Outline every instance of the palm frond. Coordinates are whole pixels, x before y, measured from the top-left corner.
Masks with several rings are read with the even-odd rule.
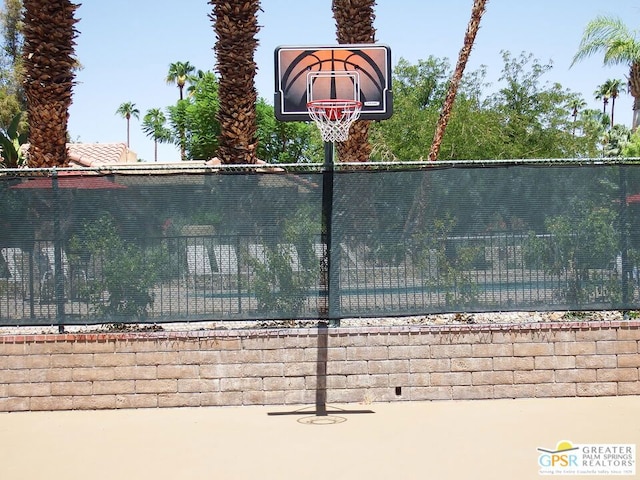
[[[13,118],[9,126],[6,131],[7,132],[7,136],[12,139],[18,137],[18,130],[22,115],[22,112],[18,112]]]
[[[603,52],[605,55],[605,64],[607,65],[631,62],[640,50],[640,40],[636,32],[629,29],[619,17],[598,16],[593,20],[589,22],[585,28],[578,50],[574,57],[571,66],[578,62],[597,53]]]
[[[604,64],[608,65],[629,64],[640,59],[640,42],[630,38],[626,39],[614,40],[609,45],[604,54]]]

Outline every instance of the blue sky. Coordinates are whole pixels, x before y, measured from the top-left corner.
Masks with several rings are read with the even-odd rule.
[[[162,0],[84,0],[76,13],[79,20],[76,52],[84,68],[77,74],[73,105],[70,110],[69,131],[73,140],[83,142],[126,142],[126,122],[114,112],[125,100],[134,102],[143,116],[149,108],[164,108],[178,99],[178,88],[165,82],[169,63],[186,60],[201,70],[215,70],[213,25],[208,16],[213,9],[206,0],[184,0],[177,2]],[[542,62],[553,61],[554,68],[544,77],[545,81],[561,83],[565,88],[582,94],[590,108],[601,108],[601,103],[593,98],[595,88],[609,78],[624,79],[629,70],[625,66],[603,67],[600,55],[569,68],[585,25],[598,15],[619,15],[629,27],[640,29],[640,3],[636,0],[489,0],[467,69],[486,65],[492,88],[499,89],[497,81],[502,67],[501,50],[509,50],[514,56],[522,52],[531,53]],[[390,45],[394,66],[401,57],[413,63],[431,56],[445,57],[455,64],[470,14],[473,0],[450,0],[446,2],[419,0],[377,0],[375,26],[377,30],[377,42]],[[273,59],[275,47],[282,45],[323,45],[335,43],[335,25],[331,12],[331,0],[262,0],[258,51],[256,57],[258,68],[256,83],[258,94],[272,103],[274,87]],[[153,142],[141,132],[140,121],[133,119],[131,126],[131,148],[144,160],[153,162]],[[616,121],[630,126],[632,102],[630,95],[624,94],[616,101]],[[179,161],[179,150],[170,144],[159,147],[159,161]]]

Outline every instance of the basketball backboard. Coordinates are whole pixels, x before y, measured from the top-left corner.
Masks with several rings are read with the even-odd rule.
[[[359,119],[370,120],[388,119],[392,113],[391,56],[389,46],[374,44],[347,44],[330,46],[280,46],[275,51],[275,81],[276,87],[274,103],[276,119],[283,121],[310,121],[306,103],[315,100],[355,100],[363,103]]]

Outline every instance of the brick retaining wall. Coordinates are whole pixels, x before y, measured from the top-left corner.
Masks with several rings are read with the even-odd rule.
[[[431,400],[640,395],[640,321],[621,322],[555,323],[519,325],[370,327],[356,328],[113,333],[81,334],[0,335],[0,411],[94,409],[229,405],[314,404],[320,394],[329,403],[347,403]]]

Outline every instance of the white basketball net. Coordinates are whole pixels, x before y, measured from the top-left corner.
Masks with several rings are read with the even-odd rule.
[[[320,130],[323,141],[328,142],[345,142],[348,138],[349,131],[351,124],[359,118],[362,106],[361,102],[353,100],[317,100],[308,102],[307,105],[310,118],[314,121]]]

